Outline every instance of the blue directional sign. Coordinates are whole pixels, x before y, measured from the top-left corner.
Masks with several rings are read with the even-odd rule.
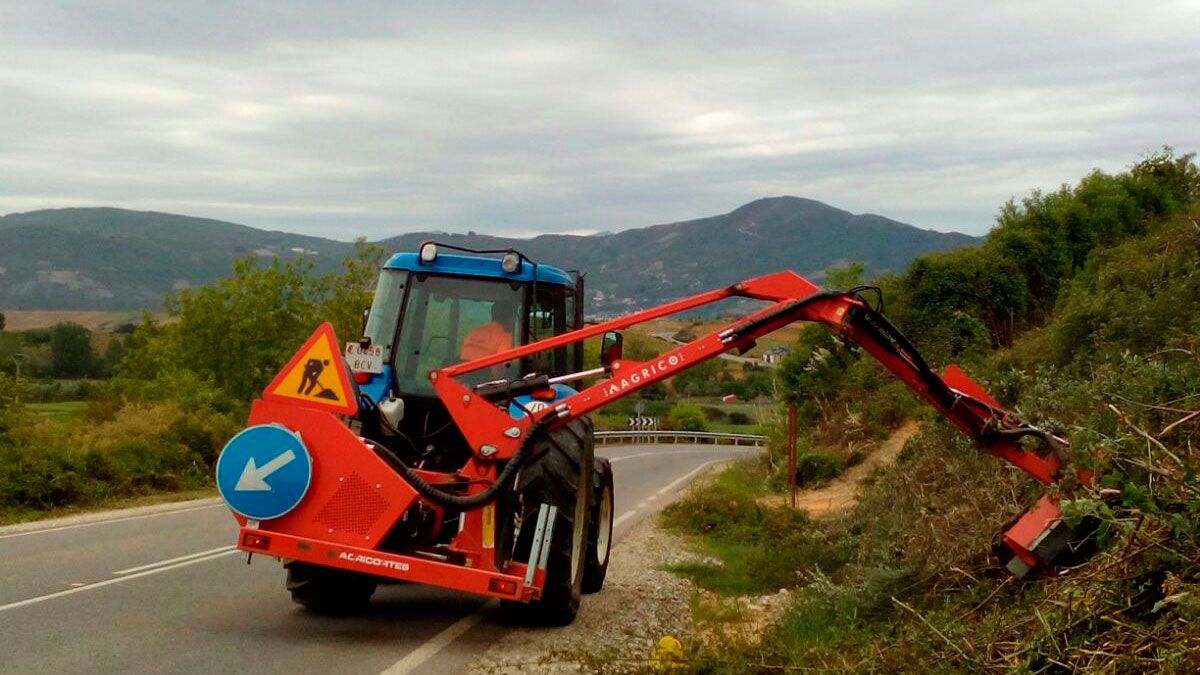
[[[308,490],[312,475],[312,460],[299,435],[279,425],[271,424],[247,428],[232,438],[219,456],[216,468],[216,482],[222,497],[234,511],[250,519],[267,520],[282,516],[297,506]]]

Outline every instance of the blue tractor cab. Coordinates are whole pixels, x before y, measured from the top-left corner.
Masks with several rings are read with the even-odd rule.
[[[422,447],[435,446],[450,463],[462,460],[446,448],[460,445],[460,437],[427,377],[430,371],[583,327],[583,278],[552,266],[536,263],[516,250],[473,250],[432,241],[423,243],[416,252],[397,252],[382,268],[361,341],[383,350],[383,373],[356,373],[361,393],[381,411],[381,434],[405,438],[394,450],[403,455]],[[534,373],[555,377],[582,370],[582,345],[574,344],[468,374],[460,380],[472,385],[499,379],[513,380]]]

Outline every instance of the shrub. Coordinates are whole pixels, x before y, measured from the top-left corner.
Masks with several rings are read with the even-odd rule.
[[[682,431],[693,431],[700,432],[707,431],[709,427],[709,420],[699,405],[678,405],[672,410],[667,421],[669,428]]]
[[[835,478],[845,471],[848,463],[842,459],[818,452],[807,452],[796,456],[796,477],[797,485],[804,487],[812,487],[824,484]]]
[[[830,573],[842,568],[850,558],[853,542],[846,540],[834,542],[813,526],[805,513],[782,506],[774,507],[763,506],[756,500],[766,479],[760,464],[749,459],[723,471],[710,482],[692,491],[665,509],[662,516],[665,526],[692,535],[706,535],[703,541],[704,550],[721,560],[721,564],[691,563],[674,566],[673,571],[689,576],[705,587],[725,593],[762,593],[797,585],[813,572]]]

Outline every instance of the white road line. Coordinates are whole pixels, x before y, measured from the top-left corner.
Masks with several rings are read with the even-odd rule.
[[[414,650],[385,670],[380,675],[407,675],[414,672],[459,637],[475,626],[493,610],[496,605],[496,601],[489,601],[472,613],[454,623]]]
[[[86,527],[109,524],[184,513],[213,508],[224,507],[224,503],[219,503],[182,509],[178,509],[147,514],[109,519],[43,529],[39,529],[0,535],[0,539],[4,539],[49,533]]]
[[[155,574],[215,559],[240,552],[235,549],[170,565],[110,579],[24,600],[11,603],[0,606],[0,612],[27,606],[85,591],[92,590],[146,576]]]
[[[637,514],[637,509],[635,509],[625,513],[613,520],[613,527],[616,528],[617,527],[626,520],[632,517]]]
[[[656,495],[663,495],[671,491],[694,476],[698,473],[710,466],[717,463],[729,460],[713,460],[700,465],[700,466],[657,491]]]
[[[138,572],[149,569],[199,557],[214,553],[226,551],[236,548],[233,544],[204,551],[194,553],[174,558],[125,569],[114,572],[113,574],[118,576]]]

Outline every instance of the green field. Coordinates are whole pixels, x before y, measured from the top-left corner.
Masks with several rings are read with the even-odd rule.
[[[74,421],[82,415],[87,406],[87,401],[64,401],[66,402],[32,403],[27,405],[28,409],[45,419],[57,422],[67,422]]]

